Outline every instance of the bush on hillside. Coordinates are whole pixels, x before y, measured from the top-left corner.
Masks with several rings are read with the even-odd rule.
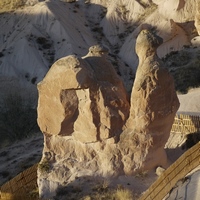
[[[171,71],[171,72],[173,76],[175,81],[175,85],[176,91],[177,91],[184,94],[187,93],[190,88],[195,88],[200,87],[200,61],[196,61],[185,67],[181,67],[175,70],[176,71]]]
[[[23,98],[20,94],[9,94],[3,98],[2,107],[0,111],[0,130],[1,142],[5,141],[12,142],[29,136],[39,130],[37,123],[37,112],[35,108],[34,109],[31,102],[31,98],[27,99]]]

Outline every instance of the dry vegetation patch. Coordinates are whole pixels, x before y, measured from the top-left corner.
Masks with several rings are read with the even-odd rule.
[[[35,133],[39,131],[39,129],[37,123],[37,112],[35,108],[33,107],[32,98],[24,97],[23,96],[18,94],[19,93],[16,93],[12,94],[7,94],[9,95],[3,97],[3,101],[1,105],[0,106],[0,128],[1,130],[0,135],[1,139],[0,143],[0,147],[2,147],[6,144],[29,137]]]
[[[25,1],[23,0],[1,0],[0,3],[0,13],[3,13],[15,10],[16,9],[25,5]]]
[[[108,190],[108,191],[95,194],[93,194],[83,197],[82,200],[134,200],[138,199],[138,196],[137,195],[133,195],[133,194],[130,190],[126,189],[119,189],[121,188],[114,190]]]
[[[105,182],[101,182],[103,183],[93,183],[93,187],[90,191],[90,189],[88,186],[88,190],[82,188],[80,184],[80,186],[68,186],[57,191],[56,199],[62,200],[66,199],[66,197],[70,200],[76,199],[85,200],[135,200],[139,198],[139,195],[133,193],[130,189],[124,188],[122,188],[124,187],[119,185],[117,189],[114,188],[109,186],[110,185]]]

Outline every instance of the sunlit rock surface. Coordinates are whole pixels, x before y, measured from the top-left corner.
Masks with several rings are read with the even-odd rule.
[[[167,167],[168,163],[166,154],[164,150],[165,143],[167,142],[174,119],[174,117],[179,107],[179,103],[174,86],[173,78],[165,67],[163,62],[158,57],[156,53],[157,47],[162,43],[162,39],[151,32],[147,30],[142,30],[136,40],[136,51],[139,58],[139,63],[131,95],[131,102],[130,115],[125,127],[125,131],[121,134],[120,143],[123,154],[125,171],[129,172],[137,167],[140,168],[142,167],[147,169],[159,166]],[[134,151],[130,151],[129,148],[134,149]]]
[[[38,84],[39,95],[38,112],[38,123],[43,133],[45,138],[42,163],[47,160],[50,166],[50,170],[47,174],[39,170],[39,177],[38,181],[41,195],[47,197],[54,195],[56,188],[60,185],[64,185],[72,181],[77,177],[88,176],[101,176],[105,177],[116,176],[123,173],[123,168],[120,151],[117,147],[117,142],[123,126],[129,114],[129,107],[128,96],[121,80],[110,63],[106,58],[108,50],[99,46],[93,46],[86,57],[82,59],[75,56],[71,56],[65,57],[59,60],[53,65],[43,81]]]
[[[65,186],[79,177],[86,177],[84,176],[113,178],[125,174],[134,174],[137,170],[148,169],[152,169],[157,166],[167,167],[167,158],[164,150],[164,146],[168,138],[175,114],[178,108],[179,104],[174,88],[173,80],[156,54],[156,49],[162,42],[161,38],[146,30],[139,34],[136,45],[136,51],[139,57],[139,64],[130,100],[131,108],[129,102],[128,95],[119,76],[116,73],[112,65],[107,59],[108,50],[98,45],[90,48],[88,53],[85,57],[81,58],[72,55],[63,58],[54,63],[44,79],[38,85],[39,96],[38,109],[38,123],[44,135],[44,142],[43,157],[39,165],[38,172],[38,183],[41,197],[49,198],[55,195],[58,188]],[[48,165],[48,169],[44,172],[40,166]]]

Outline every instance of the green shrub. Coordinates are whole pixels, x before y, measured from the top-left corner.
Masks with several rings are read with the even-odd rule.
[[[176,70],[171,72],[173,76],[175,81],[175,85],[176,91],[180,92],[181,93],[187,93],[190,88],[195,88],[200,86],[200,61],[196,61],[192,63],[190,63],[192,64],[186,67],[181,67],[177,69]]]
[[[185,49],[181,51],[173,51],[166,55],[163,59],[164,62],[166,67],[167,67],[174,78],[175,85],[176,91],[180,92],[181,93],[187,93],[190,88],[195,88],[200,86],[200,52],[196,51],[190,51],[190,49]]]
[[[37,123],[37,112],[35,108],[33,108],[33,104],[31,100],[31,98],[26,99],[24,98],[19,94],[15,93],[16,94],[10,94],[6,96],[2,99],[2,107],[0,110],[0,129],[1,143],[7,140],[7,141],[11,142],[25,138],[38,131],[39,131],[39,129]]]

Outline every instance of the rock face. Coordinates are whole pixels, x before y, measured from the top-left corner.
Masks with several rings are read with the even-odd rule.
[[[123,170],[120,154],[120,150],[116,148],[116,143],[122,130],[123,125],[128,117],[129,111],[129,103],[127,99],[127,94],[121,80],[115,71],[112,65],[107,61],[106,57],[108,50],[99,46],[95,46],[90,48],[88,55],[83,59],[72,56],[65,57],[57,61],[52,67],[42,82],[38,84],[39,95],[38,112],[38,123],[45,138],[43,156],[40,167],[46,160],[51,167],[49,173],[43,173],[40,169],[38,182],[40,190],[40,194],[46,198],[55,195],[55,190],[59,185],[63,185],[72,181],[77,177],[88,176],[111,176],[120,174]]]
[[[195,26],[199,35],[200,35],[200,4],[199,0],[196,0],[196,9],[195,22]]]
[[[162,63],[158,58],[155,52],[157,47],[161,42],[161,38],[158,37],[145,30],[140,33],[137,40],[136,50],[138,54],[140,62],[131,96],[131,109],[129,102],[127,93],[121,80],[116,73],[113,67],[107,59],[108,50],[100,46],[94,46],[90,48],[87,56],[80,58],[73,56],[68,56],[59,60],[53,65],[43,81],[38,84],[39,95],[38,112],[38,123],[44,135],[44,144],[43,157],[38,168],[38,183],[40,196],[44,198],[50,198],[56,195],[56,190],[61,187],[65,186],[72,182],[78,178],[83,178],[87,176],[96,177],[96,176],[110,178],[125,174],[134,174],[136,169],[151,169],[156,166],[161,165],[165,167],[167,160],[164,150],[164,145],[168,138],[175,114],[178,108],[179,104],[174,88],[173,81],[167,70],[162,67]]]
[[[164,146],[168,139],[175,115],[179,107],[179,102],[174,87],[174,83],[172,77],[164,66],[163,62],[158,57],[156,54],[157,47],[162,43],[162,39],[147,30],[142,30],[137,38],[136,45],[136,51],[139,58],[139,65],[136,74],[134,85],[132,89],[130,115],[125,127],[126,127],[125,131],[121,134],[120,143],[124,158],[127,160],[123,162],[125,171],[130,172],[136,167],[141,168],[151,168],[157,166],[167,167],[167,157],[164,150]],[[135,151],[128,151],[131,145]],[[132,164],[133,158],[138,165]],[[128,144],[129,142],[130,146],[124,144]],[[133,140],[133,144],[131,144]]]
[[[38,88],[40,95],[39,99],[38,118],[38,123],[43,133],[62,136],[72,136],[78,141],[85,143],[101,141],[108,138],[115,137],[120,134],[123,125],[128,116],[129,110],[129,105],[126,92],[120,79],[114,70],[112,65],[105,59],[106,55],[105,50],[95,49],[92,47],[87,57],[81,59],[74,56],[69,56],[61,59],[54,64],[49,72],[42,82],[38,84]]]

